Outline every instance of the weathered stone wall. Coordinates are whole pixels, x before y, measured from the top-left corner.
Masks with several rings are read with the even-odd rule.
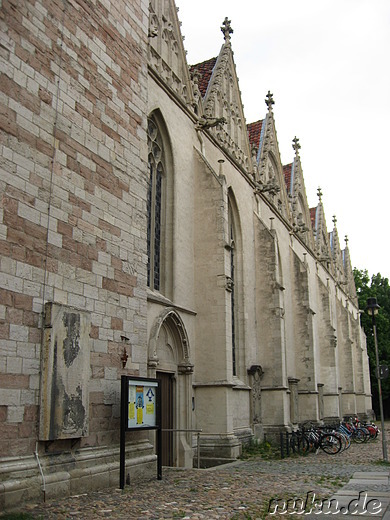
[[[90,321],[90,373],[86,377],[84,390],[89,393],[89,433],[71,445],[52,446],[51,450],[103,446],[119,442],[119,394],[124,336],[128,355],[127,373],[146,373],[146,130],[148,2],[144,0],[106,2],[77,0],[3,0],[0,12],[1,35],[0,122],[1,199],[0,228],[1,271],[0,288],[0,456],[31,456],[36,450],[41,359],[42,315],[46,301],[85,311]]]
[[[118,484],[119,380],[122,373],[153,377],[164,372],[171,402],[171,424],[182,430],[172,445],[172,464],[191,466],[194,445],[191,430],[201,428],[201,456],[210,463],[237,457],[242,441],[294,427],[299,421],[335,418],[347,411],[366,411],[370,401],[367,354],[353,295],[332,266],[321,199],[316,214],[321,223],[313,236],[308,208],[301,199],[299,209],[286,190],[270,98],[260,159],[251,170],[239,152],[245,131],[236,140],[214,124],[220,114],[203,114],[199,89],[192,88],[174,0],[53,0],[2,1],[0,51],[4,73],[0,79],[1,134],[0,297],[0,472],[3,483],[0,506],[40,495],[43,486],[35,455],[36,447],[46,478],[47,496]],[[159,290],[147,289],[147,116],[152,116],[161,135],[164,157],[161,204],[161,283]],[[127,447],[128,470],[144,472],[156,463],[149,438],[133,433]],[[218,77],[230,80],[214,82],[214,92],[234,98],[238,112],[240,100],[232,58],[219,60]],[[230,54],[230,37],[225,33],[224,57]],[[129,357],[125,368],[121,367],[125,347]],[[229,222],[234,222],[234,244],[229,233]],[[304,212],[307,218],[303,228],[298,225]],[[232,250],[234,254],[234,286],[232,276]],[[233,343],[237,367],[233,370]]]

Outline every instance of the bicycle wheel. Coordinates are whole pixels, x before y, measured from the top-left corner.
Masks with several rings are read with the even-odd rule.
[[[298,440],[297,449],[299,453],[299,454],[303,455],[307,454],[310,450],[309,442],[307,438],[305,436],[301,435],[300,435]]]
[[[314,452],[318,449],[319,443],[319,439],[317,435],[312,431],[310,431],[306,437],[305,437],[308,443],[308,452]]]
[[[308,440],[307,438],[303,436],[300,440],[300,453],[304,455],[310,452],[310,445]]]
[[[346,444],[346,448],[344,449],[348,449],[351,445],[352,443],[351,441],[351,437],[345,434],[343,434],[343,435],[345,439]]]
[[[339,453],[342,447],[341,440],[333,434],[325,434],[321,437],[320,442],[320,447],[325,453],[333,455]]]
[[[334,430],[333,435],[335,435],[341,442],[341,451],[342,451],[346,450],[349,446],[346,436],[339,432],[335,432]]]
[[[296,453],[298,450],[298,435],[294,432],[293,432],[290,438],[289,444],[291,449],[293,453]]]
[[[368,439],[366,432],[362,429],[358,428],[353,433],[353,438],[354,442],[359,443],[363,443],[367,441]]]
[[[366,427],[362,426],[361,427],[361,428],[363,431],[365,435],[365,441],[363,442],[368,442],[371,438],[370,432]]]
[[[301,433],[297,432],[293,433],[290,441],[290,446],[293,452],[294,453],[305,454],[309,452],[309,445],[308,441]]]
[[[370,438],[372,439],[376,439],[378,435],[378,429],[375,427],[370,425],[368,428],[368,429],[370,433]]]

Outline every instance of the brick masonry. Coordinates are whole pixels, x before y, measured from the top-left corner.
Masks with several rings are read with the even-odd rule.
[[[48,481],[46,494],[73,494],[103,486],[117,486],[119,426],[119,380],[122,373],[153,376],[166,372],[172,375],[173,424],[178,428],[202,427],[201,454],[209,464],[238,457],[240,446],[254,434],[259,438],[293,427],[296,421],[330,419],[357,412],[369,415],[371,404],[367,354],[360,325],[348,248],[331,251],[322,203],[317,204],[314,238],[298,154],[294,160],[294,198],[287,197],[272,110],[267,113],[258,164],[245,168],[251,145],[236,122],[221,133],[217,126],[200,130],[196,114],[221,115],[244,121],[230,41],[223,45],[203,109],[192,88],[174,0],[0,0],[0,169],[0,476],[0,509],[41,493],[43,483],[34,454],[39,431],[38,449]],[[147,153],[146,116],[149,112],[160,128],[165,176],[162,186],[161,292],[146,296],[146,259]],[[132,433],[127,446],[127,468],[134,473],[156,468],[154,451],[145,432]],[[73,389],[63,392],[58,375],[69,384],[70,360],[77,349],[78,315],[85,317],[83,370],[72,376]],[[183,467],[192,467],[194,443],[185,433],[172,450],[172,461]],[[64,437],[41,433],[44,387],[46,391],[49,432],[57,419]],[[49,307],[71,312],[72,317],[51,320],[41,312]],[[71,434],[75,416],[87,429]],[[259,190],[260,173],[267,182],[267,191]],[[121,368],[124,347],[129,357],[125,369]],[[237,375],[232,379],[234,349]],[[41,351],[43,323],[46,348]],[[147,42],[149,7],[151,38]],[[234,100],[229,108],[222,100]]]
[[[128,337],[129,364],[135,373],[146,367],[146,351],[143,363],[131,364],[131,345],[146,350],[146,114],[148,1],[144,0],[91,1],[77,0],[2,0],[0,15],[0,57],[1,61],[0,92],[0,188],[1,196],[0,219],[0,404],[0,456],[32,455],[37,440],[42,316],[44,302],[51,301],[88,311],[91,318],[90,346],[91,350],[90,417],[89,435],[80,441],[80,447],[118,442],[118,408],[112,395],[123,372],[120,357],[123,350],[121,335]]]

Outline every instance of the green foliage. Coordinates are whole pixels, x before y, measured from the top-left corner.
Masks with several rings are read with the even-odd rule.
[[[382,460],[378,460],[373,463],[375,464],[386,467],[387,468],[389,468],[390,464],[390,462]]]
[[[242,450],[241,459],[246,460],[251,458],[260,457],[267,460],[280,458],[280,451],[279,447],[273,445],[267,441],[260,442],[256,439],[252,439],[249,443],[243,445]]]
[[[366,312],[367,303],[367,299],[371,297],[375,297],[380,307],[379,312],[375,319],[376,323],[379,359],[379,363],[390,366],[390,290],[389,279],[381,277],[380,273],[372,276],[370,280],[367,270],[362,270],[354,269],[353,272],[360,310],[364,311],[361,316],[361,323],[367,338],[367,349],[370,361],[370,366],[371,384],[373,396],[373,406],[377,416],[379,417],[379,409],[378,386],[376,374],[376,361],[372,319]],[[382,394],[384,409],[384,416],[390,417],[390,378],[385,380],[381,380]]]

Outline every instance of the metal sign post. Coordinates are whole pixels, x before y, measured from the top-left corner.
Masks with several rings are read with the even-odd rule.
[[[157,435],[157,448],[156,446],[157,452],[157,479],[162,481],[162,440],[161,417],[161,393],[162,392],[158,391],[157,398],[157,420],[158,424]],[[158,388],[160,389],[160,385]]]
[[[157,430],[157,479],[162,480],[161,447],[161,406],[160,387],[159,380],[155,379],[129,376],[121,376],[121,383],[120,446],[120,474],[119,485],[120,489],[124,489],[125,483],[125,448],[126,432],[130,431],[149,430]]]
[[[120,425],[120,485],[120,489],[124,489],[125,481],[125,452],[126,414],[126,402],[127,398],[126,393],[127,388],[125,376],[122,376],[121,381],[121,402]]]

